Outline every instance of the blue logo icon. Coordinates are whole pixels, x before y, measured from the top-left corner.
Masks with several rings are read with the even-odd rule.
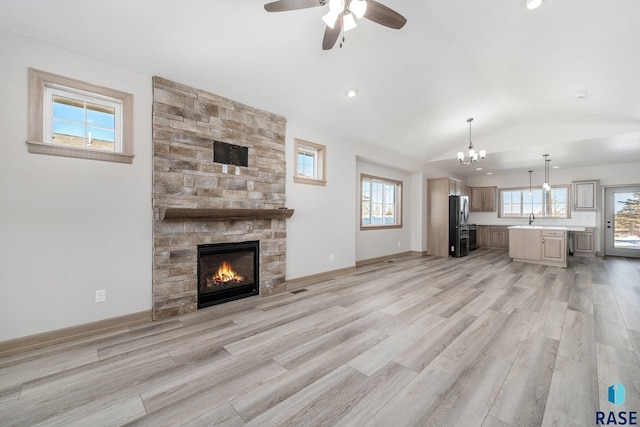
[[[608,401],[616,406],[623,404],[625,400],[625,387],[616,381],[615,385],[608,386]]]

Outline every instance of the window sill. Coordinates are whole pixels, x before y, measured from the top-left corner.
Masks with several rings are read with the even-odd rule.
[[[361,231],[370,230],[390,229],[393,229],[402,228],[401,224],[397,225],[391,225],[371,226],[362,226],[361,224],[360,229]]]
[[[93,160],[106,161],[120,163],[132,164],[134,155],[130,154],[99,151],[89,150],[81,148],[63,146],[46,143],[30,141],[26,141],[29,153],[40,154]]]
[[[322,180],[317,180],[306,178],[304,178],[295,176],[293,177],[294,183],[307,184],[321,186],[326,186],[326,181]]]

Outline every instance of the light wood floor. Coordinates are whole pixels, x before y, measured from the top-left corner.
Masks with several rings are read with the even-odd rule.
[[[266,298],[254,297],[204,309],[196,313],[0,359],[0,426],[216,425],[249,426],[321,425],[380,426],[594,426],[596,410],[640,411],[640,260],[617,258],[572,258],[567,269],[512,263],[505,252],[480,250],[463,259],[408,257],[360,268],[357,272]],[[626,403],[617,408],[606,401],[607,387],[617,382],[626,386]]]

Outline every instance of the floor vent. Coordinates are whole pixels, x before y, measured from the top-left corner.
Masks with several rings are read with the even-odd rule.
[[[308,291],[309,290],[302,288],[304,289],[300,289],[293,291],[292,291],[289,293],[296,294]]]

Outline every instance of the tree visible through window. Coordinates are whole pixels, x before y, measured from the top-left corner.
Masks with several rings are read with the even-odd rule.
[[[402,183],[398,181],[389,180],[382,178],[378,178],[365,175],[361,175],[361,228],[390,227],[401,227],[401,193]]]

